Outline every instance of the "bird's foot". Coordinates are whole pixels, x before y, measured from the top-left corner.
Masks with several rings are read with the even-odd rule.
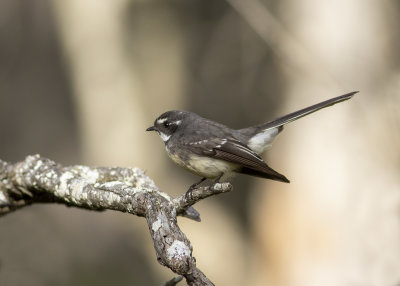
[[[193,194],[192,193],[194,189],[204,181],[206,180],[206,178],[202,178],[199,182],[197,182],[190,186],[188,190],[186,191],[185,195],[185,199],[188,200],[192,200],[193,196],[192,196]]]
[[[188,200],[192,200],[192,194],[194,187],[192,186],[191,185],[187,191],[186,191],[185,195],[185,199]]]
[[[210,190],[213,191],[217,190],[218,189],[217,184],[219,187],[220,183],[220,181],[221,177],[225,174],[222,173],[220,176],[215,179],[213,183],[210,187]]]

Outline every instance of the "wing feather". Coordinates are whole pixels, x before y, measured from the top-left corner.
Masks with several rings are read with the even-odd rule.
[[[275,171],[266,164],[261,157],[260,157],[245,145],[233,138],[223,139],[215,138],[217,139],[199,141],[192,145],[193,147],[192,151],[200,155],[206,156],[236,164],[240,166],[237,172],[279,181],[288,183],[289,181],[285,176]]]

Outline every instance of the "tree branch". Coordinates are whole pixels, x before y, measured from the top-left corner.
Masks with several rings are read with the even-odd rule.
[[[91,210],[102,211],[107,209],[130,213],[146,219],[159,263],[169,268],[174,272],[185,277],[188,285],[214,285],[196,266],[195,260],[192,256],[192,247],[190,242],[177,224],[177,215],[183,216],[200,221],[200,214],[191,206],[197,202],[210,196],[226,192],[232,190],[232,185],[228,183],[217,184],[213,188],[207,187],[200,187],[194,190],[189,199],[183,195],[177,198],[173,198],[161,191],[143,171],[137,168],[108,168],[104,167],[92,168],[85,166],[74,166],[64,167],[48,159],[36,155],[27,157],[24,161],[12,164],[0,160],[0,216],[34,203],[58,203]]]

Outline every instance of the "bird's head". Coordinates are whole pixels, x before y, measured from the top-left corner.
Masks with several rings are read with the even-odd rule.
[[[189,113],[182,111],[174,110],[172,111],[168,111],[162,114],[154,121],[154,125],[146,129],[146,131],[156,131],[160,136],[162,140],[166,143],[170,138],[178,129],[181,126],[188,114]]]

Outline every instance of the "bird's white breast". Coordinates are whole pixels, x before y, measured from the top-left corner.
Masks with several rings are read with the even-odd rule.
[[[212,158],[204,157],[195,155],[190,158],[189,162],[190,168],[194,173],[203,176],[201,177],[211,178],[211,179],[219,177],[222,173],[227,174],[232,173],[238,166],[235,164],[220,160]]]
[[[167,147],[166,149],[169,156],[173,161],[181,167],[187,170],[196,175],[207,178],[212,179],[219,177],[223,173],[228,175],[226,176],[224,175],[225,178],[229,177],[238,167],[238,165],[225,161],[211,158],[194,154],[191,154],[187,160],[183,161],[181,157],[176,154],[172,153]]]

